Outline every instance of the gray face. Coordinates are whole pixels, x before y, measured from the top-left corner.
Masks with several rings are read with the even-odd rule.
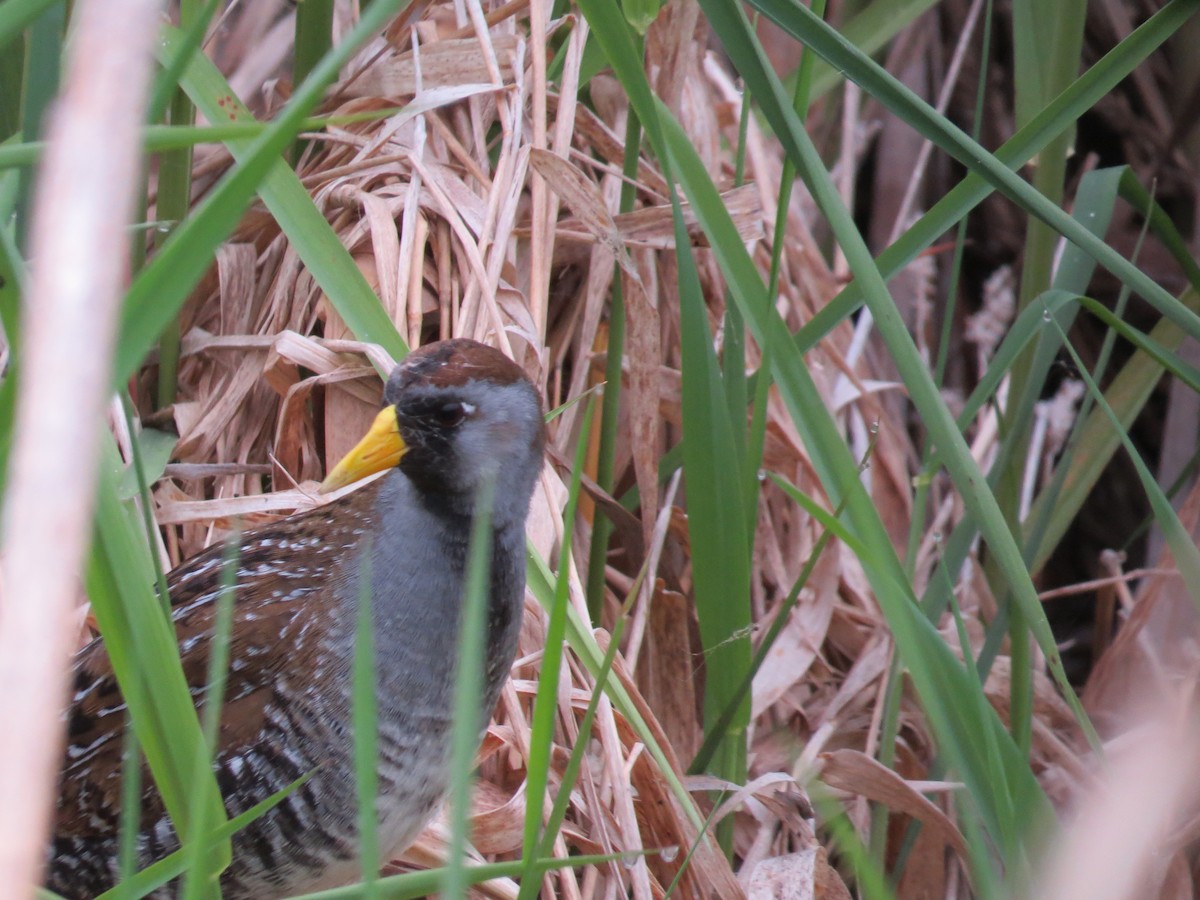
[[[439,385],[424,381],[407,384],[395,399],[401,434],[409,448],[399,466],[419,488],[452,503],[456,507],[470,503],[488,477],[496,478],[494,517],[497,523],[525,517],[528,497],[542,464],[544,424],[539,400],[531,384],[525,378],[504,384],[489,380],[469,380],[462,384]]]
[[[454,480],[466,489],[476,490],[487,477],[510,478],[517,474],[514,470],[528,467],[535,451],[541,451],[540,435],[543,425],[540,407],[527,384],[517,383],[502,386],[490,383],[473,382],[454,392],[459,394],[466,415],[452,439],[450,460],[454,467]]]

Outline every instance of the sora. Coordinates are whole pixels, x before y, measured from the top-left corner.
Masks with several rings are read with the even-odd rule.
[[[366,437],[326,478],[325,491],[389,468],[388,474],[350,495],[242,536],[229,673],[215,769],[228,814],[234,817],[306,774],[315,773],[299,790],[232,838],[233,862],[220,881],[226,898],[268,898],[352,883],[360,878],[351,723],[351,684],[360,552],[369,553],[378,710],[378,831],[381,859],[387,860],[411,843],[436,810],[447,783],[454,667],[464,572],[476,491],[487,476],[495,476],[491,575],[482,712],[491,713],[514,658],[524,599],[524,525],[543,457],[544,427],[538,393],[517,365],[495,350],[470,340],[450,340],[414,350],[392,374],[385,389],[385,406]],[[90,897],[112,886],[116,878],[121,746],[126,716],[101,638],[78,653],[61,792],[46,884],[67,897]],[[223,551],[216,545],[171,572],[168,582],[184,669],[200,707]],[[179,848],[158,795],[148,786],[143,799],[138,861],[143,866]]]

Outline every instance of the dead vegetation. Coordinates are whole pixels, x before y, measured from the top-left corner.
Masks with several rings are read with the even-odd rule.
[[[321,111],[335,117],[411,105],[423,113],[334,126],[312,135],[296,171],[410,345],[466,335],[498,345],[525,366],[555,408],[602,382],[608,297],[615,277],[624,278],[630,327],[617,484],[640,488],[641,507],[617,519],[603,620],[611,628],[646,559],[653,575],[633,603],[615,676],[637,700],[681,775],[702,737],[697,700],[705,670],[691,607],[685,495],[675,480],[658,485],[657,461],[680,437],[680,356],[671,221],[662,174],[648,158],[639,166],[637,212],[615,217],[627,108],[616,82],[602,74],[591,79],[591,108],[576,100],[584,31],[576,18],[556,90],[536,63],[563,23],[531,22],[519,0],[483,18],[476,4],[432,4],[369,46],[349,68]],[[823,556],[754,684],[749,785],[735,787],[714,818],[733,817],[734,863],[697,834],[634,730],[602,699],[593,735],[580,737],[577,726],[595,683],[568,652],[561,675],[555,774],[576,740],[589,740],[586,766],[555,849],[559,855],[683,848],[600,868],[566,869],[545,879],[545,896],[660,898],[686,858],[680,896],[776,896],[777,885],[808,877],[816,897],[848,896],[821,851],[804,786],[818,774],[865,833],[871,801],[890,809],[896,842],[912,818],[923,824],[897,891],[901,897],[967,896],[963,844],[948,796],[956,784],[928,781],[935,748],[918,705],[904,697],[893,770],[878,764],[882,702],[893,671],[893,641],[857,558],[836,542]],[[167,410],[152,410],[153,364],[144,370],[136,394],[145,422],[179,434],[175,460],[154,490],[164,560],[173,565],[222,537],[235,514],[255,522],[318,502],[313,483],[367,425],[377,408],[386,353],[354,341],[265,208],[254,207],[224,247],[184,311],[180,399]],[[767,271],[782,153],[751,117],[744,188],[732,183],[741,92],[691,3],[673,3],[647,35],[648,72],[718,182],[761,271]],[[899,546],[909,534],[913,459],[906,409],[887,364],[844,323],[806,357],[824,401],[843,425],[884,522]],[[487,738],[472,841],[482,856],[514,859],[520,850],[531,709],[544,647],[545,613],[530,601],[518,660]],[[265,117],[286,97],[290,28],[284,4],[248,3],[222,24],[209,50],[253,112]],[[823,529],[778,490],[766,484],[759,502],[752,597],[755,622],[768,624],[811,554]],[[811,202],[798,190],[788,215],[777,307],[794,331],[838,291],[847,274],[825,264]],[[1094,781],[1086,744],[1049,679],[1037,677],[1032,767],[1053,799],[1065,808]],[[582,407],[576,405],[550,425],[552,448],[530,529],[542,557],[553,560]],[[1132,621],[1102,660],[1087,695],[1092,715],[1107,722],[1136,655],[1148,655],[1137,626],[1153,605],[1118,593]],[[764,467],[821,497],[805,447],[777,396],[768,405]],[[919,592],[962,506],[946,485],[936,483],[914,581]],[[974,558],[958,581],[957,600],[976,652],[997,605]],[[931,335],[933,267],[921,259],[900,280],[916,332]],[[1166,841],[1158,877],[1190,896],[1186,828]],[[713,258],[701,248],[696,255],[718,345],[725,287]],[[207,146],[196,153],[197,196],[231,164],[228,152]],[[437,865],[444,854],[445,838],[434,827],[400,864]],[[1002,649],[986,686],[988,699],[1006,716],[1009,662]],[[986,410],[972,428],[973,452],[984,461],[995,448],[995,414]],[[975,320],[967,333],[983,355],[1003,324]],[[864,142],[842,147],[842,177],[849,193]],[[1139,590],[1153,599],[1173,577],[1166,560]],[[694,778],[696,802],[708,813],[715,783]],[[911,198],[890,208],[898,229],[914,210]],[[587,617],[582,581],[574,579],[570,601]],[[487,896],[516,897],[515,883],[496,881]],[[958,647],[952,619],[944,620],[947,643]],[[1195,525],[1195,494],[1184,512]],[[583,536],[596,513],[585,510]]]

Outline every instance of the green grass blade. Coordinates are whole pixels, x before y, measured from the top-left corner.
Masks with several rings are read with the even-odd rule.
[[[205,801],[205,775],[212,772],[212,762],[217,750],[221,715],[228,675],[235,595],[240,555],[241,530],[235,526],[227,537],[223,549],[221,573],[209,652],[204,708],[201,716],[202,744],[196,748],[190,806],[194,835],[186,849],[187,864],[182,893],[183,899],[220,896],[217,882],[223,867],[215,868],[206,853],[210,848],[208,836],[214,828],[227,821],[223,808],[218,823],[208,822]]]
[[[1144,352],[1170,375],[1182,381],[1194,391],[1200,393],[1200,368],[1193,365],[1151,336],[1146,334],[1131,326],[1099,302],[1086,297],[1081,297],[1077,299],[1081,305],[1108,327],[1122,336]]]
[[[394,358],[401,358],[408,349],[369,284],[296,175],[282,160],[276,160],[257,188],[257,192],[332,305],[358,339],[381,344]],[[233,98],[232,89],[207,57],[196,55],[184,74],[183,85],[198,108],[211,122],[254,123],[252,115]],[[355,28],[312,74],[319,84],[330,77],[329,61],[350,56],[350,49],[366,37],[361,28],[368,17],[377,18],[380,6],[404,7],[412,0],[391,0],[374,4]],[[238,163],[249,159],[261,138],[224,141]],[[296,131],[311,107],[305,106],[296,108]],[[415,115],[422,107],[410,103],[411,108],[395,115]],[[282,113],[273,128],[286,118]]]
[[[127,712],[122,752],[120,817],[118,824],[118,884],[122,885],[135,874],[137,862],[137,842],[140,829],[143,783],[140,745],[131,719]],[[149,485],[159,477],[148,478],[143,442],[148,433],[135,428],[133,407],[128,395],[123,395],[121,399],[128,432],[130,436],[131,462],[122,476],[118,498],[126,501],[136,495],[140,498],[141,522],[148,546],[154,547],[156,534],[152,511],[153,505]],[[164,571],[157,555],[150,553],[164,616],[170,617],[170,598]],[[190,801],[192,811],[198,809],[203,802],[203,795],[194,792]],[[170,449],[161,459],[164,466],[176,442],[173,438],[169,440]],[[198,780],[195,785],[202,789],[205,782]],[[164,442],[156,442],[160,448]]]
[[[1057,330],[1046,327],[1046,317],[1052,317],[1067,329],[1076,315],[1075,293],[1085,289],[1095,269],[1095,261],[1069,244],[1064,253],[1054,282],[1061,287],[1042,295],[1036,304],[1029,304],[1021,311],[957,419],[959,430],[966,430],[984,403],[991,402],[1007,374],[1022,371],[1029,373],[1023,388],[1011,389],[1005,415],[1005,433],[988,475],[988,485],[1000,485],[1005,474],[1023,469],[1013,462],[1024,458],[1024,443],[1020,437],[1029,426],[1039,394],[1039,385],[1044,383],[1060,349]],[[1081,183],[1074,215],[1086,227],[1102,235],[1111,219],[1120,175],[1119,170],[1109,169],[1089,173]],[[973,518],[967,517],[956,526],[938,567],[956,572],[977,529]],[[940,614],[949,598],[940,579],[933,578],[924,604],[929,614]],[[993,590],[1004,603],[1009,592],[1002,578]],[[1028,565],[1037,554],[1024,535],[1024,553]],[[939,461],[935,453],[924,469],[931,475]],[[1027,713],[1010,721],[1028,722]],[[1025,624],[1019,615],[1014,626]],[[1024,643],[1020,638],[1014,638],[1014,644]],[[1012,617],[1006,610],[1002,615]]]
[[[1130,439],[1117,414],[1108,403],[1075,349],[1063,334],[1063,341],[1096,404],[1107,418],[1133,464],[1151,505],[1156,520],[1172,553],[1184,584],[1193,601],[1200,609],[1200,552],[1187,529],[1183,525],[1174,509]]]
[[[882,872],[861,840],[841,805],[828,794],[822,783],[808,786],[811,800],[824,828],[830,832],[834,846],[847,860],[854,873],[856,884],[862,896],[871,900],[892,900],[895,896]]]
[[[160,124],[146,125],[143,129],[143,147],[146,152],[168,151],[201,144],[251,139],[262,135],[272,124],[255,120],[239,120],[220,124],[180,126]],[[403,108],[391,107],[333,116],[310,116],[303,119],[299,131],[318,131],[332,125],[343,125],[376,121],[390,117],[414,108],[422,108],[421,104],[415,102]],[[45,149],[45,141],[7,142],[0,146],[0,170],[36,165]],[[450,96],[462,97],[485,92],[483,87],[471,86]]]
[[[279,157],[350,55],[383,25],[408,0],[378,0],[365,10],[361,19],[342,42],[330,52],[294,95],[275,122],[248,144],[229,143],[238,162],[173,235],[153,261],[136,277],[127,294],[115,367],[116,382],[123,382],[137,366],[210,263],[217,245],[233,230],[256,189],[279,221],[313,275],[358,338],[380,343],[395,356],[403,356],[405,346],[372,291],[298,181]],[[207,59],[197,53],[185,71],[184,86],[198,109],[215,122],[249,116]],[[177,29],[164,28],[161,52],[170,55],[180,37]],[[285,202],[279,203],[279,191],[283,190]]]
[[[946,408],[891,299],[882,276],[843,204],[809,137],[782,96],[781,86],[763,59],[760,46],[753,40],[741,9],[720,0],[700,0],[725,42],[726,48],[758,98],[766,118],[771,121],[836,236],[862,288],[879,333],[886,344],[919,415],[942,454],[942,458],[969,511],[976,518],[1002,572],[1008,578],[1020,606],[1056,680],[1085,732],[1095,741],[1095,735],[1063,669],[1061,658],[1017,543],[951,415]],[[1200,319],[1186,311],[1200,330]],[[822,30],[828,30],[822,21],[816,20]]]
[[[332,0],[305,0],[297,5],[295,24],[294,59],[293,66],[293,83],[301,84],[316,67],[332,46],[333,4]]]
[[[791,336],[773,308],[764,301],[763,285],[716,191],[696,158],[692,143],[664,109],[656,108],[629,42],[617,28],[599,39],[640,118],[646,123],[646,131],[661,160],[678,158],[696,162],[676,169],[732,289],[733,295],[763,348],[769,352],[776,381],[795,422],[806,441],[826,489],[835,503],[846,495],[848,516],[856,532],[869,539],[872,555],[863,562],[896,635],[903,656],[913,667],[914,679],[933,726],[966,779],[1006,856],[1018,854],[1011,838],[1017,824],[1000,820],[996,791],[1017,798],[1027,821],[1045,818],[1050,810],[1044,796],[993,713],[980,721],[956,699],[956,690],[967,690],[962,669],[931,626],[895,588],[904,584],[904,574],[869,497],[858,482],[857,470],[797,353]],[[999,773],[980,760],[977,735],[981,729],[1000,730],[1007,763]],[[579,5],[593,25],[608,13],[604,6],[587,0]],[[670,124],[670,148],[664,144],[661,121]]]
[[[5,0],[0,6],[0,50],[6,50],[9,43],[21,37],[21,33],[29,26],[47,9],[62,0]]]
[[[563,514],[564,527],[559,550],[559,568],[555,582],[554,602],[549,616],[541,672],[531,720],[530,754],[526,769],[526,808],[522,854],[526,863],[526,870],[522,877],[521,900],[526,900],[536,892],[536,879],[532,877],[541,838],[544,803],[548,781],[554,737],[555,720],[569,597],[572,547],[575,521],[595,408],[594,397],[589,401],[576,447],[567,504]]]
[[[1013,10],[1015,101],[1018,125],[1023,125],[1056,94],[1073,80],[1079,65],[1086,0],[1065,0],[1051,5],[1029,0],[1015,0]],[[1033,689],[1033,661],[1024,613],[1019,604],[1009,610],[1010,700],[1010,727],[1022,751],[1028,755],[1032,749]],[[1054,228],[1035,217],[1028,221],[1021,271],[1017,308],[1022,309],[1051,284],[1057,242]],[[1041,152],[1032,179],[1034,189],[1054,205],[1062,202],[1067,157],[1075,129],[1066,129]],[[1005,466],[996,484],[996,497],[1012,528],[1019,520],[1024,465]],[[1030,359],[1021,361],[1012,372],[1011,391],[1024,411],[1032,412],[1035,397],[1030,396],[1044,385]],[[1005,428],[1003,442],[1012,450],[1011,459],[1025,460],[1030,431],[1026,417]],[[989,560],[985,568],[1002,606],[1010,603],[1002,574]],[[1039,350],[1048,346],[1048,340],[1039,341]]]
[[[20,256],[8,230],[0,225],[0,323],[10,344],[10,355],[8,368],[0,385],[0,496],[3,496],[7,478],[7,463],[12,441],[15,403],[20,376],[20,308],[26,272],[24,263]]]
[[[358,808],[358,833],[362,880],[365,886],[364,896],[374,896],[374,886],[380,871],[380,849],[378,841],[377,799],[378,795],[378,717],[377,676],[372,609],[372,588],[371,543],[368,539],[359,554],[354,658],[352,665],[352,704],[353,746]]]
[[[403,900],[438,895],[439,887],[445,880],[447,869],[441,868],[403,874],[381,879],[375,886],[375,896],[381,900]],[[462,874],[466,885],[478,884],[497,878],[514,877],[520,874],[524,862],[518,860],[463,867]],[[577,855],[566,859],[545,860],[541,866],[542,872],[565,868],[604,865],[623,858],[624,854]],[[293,900],[359,900],[365,896],[363,886],[350,886],[300,895]]]
[[[129,510],[117,498],[116,481],[120,467],[113,443],[106,441],[98,490],[95,537],[86,575],[87,589],[110,659],[159,792],[183,844],[196,836],[189,813],[196,783],[203,789],[207,821],[223,821],[224,809],[214,775],[210,770],[197,780],[194,770],[195,750],[203,745],[203,736],[190,693],[181,668],[174,631],[162,613],[160,602],[150,587],[155,579],[146,543]],[[213,864],[223,868],[231,857],[228,842],[216,848]]]
[[[820,535],[793,586],[775,612],[770,625],[759,642],[750,665],[719,717],[705,729],[704,739],[689,768],[689,773],[698,774],[706,770],[725,735],[736,720],[741,706],[750,698],[753,680],[788,621],[792,610],[822,555],[833,537],[833,531],[825,530]],[[789,494],[800,492],[775,473],[770,473],[771,479]],[[818,508],[814,502],[812,508]]]
[[[137,858],[137,840],[140,827],[142,788],[142,775],[140,746],[131,720],[127,714],[122,751],[121,788],[121,805],[118,826],[118,897],[135,896],[124,887],[136,872]]]
[[[550,859],[554,843],[561,829],[586,751],[589,745],[594,720],[620,646],[626,620],[622,618],[617,621],[613,629],[607,650],[600,664],[589,703],[579,724],[579,738],[573,747],[563,774],[559,790],[556,796],[536,853],[539,860]],[[526,881],[523,875],[521,891],[524,895]],[[535,889],[537,880],[533,880]]]
[[[1105,411],[1096,409],[1088,416],[1079,434],[1079,444],[1088,448],[1088,452],[1076,454],[1070,463],[1062,484],[1061,492],[1054,497],[1048,520],[1032,562],[1032,569],[1040,568],[1061,539],[1074,515],[1094,486],[1121,442]],[[1148,401],[1164,372],[1162,364],[1144,349],[1138,349],[1107,386],[1104,397],[1123,428],[1127,429]],[[1185,335],[1172,321],[1162,320],[1147,335],[1153,346],[1173,352],[1181,345]],[[1049,498],[1044,493],[1035,499],[1028,517],[1030,521],[1039,521],[1045,512]],[[1200,293],[1190,289],[1181,298],[1193,311],[1200,311]]]
[[[191,204],[193,148],[186,146],[160,154],[158,162],[156,216],[160,224],[152,233],[155,247],[159,247],[167,240],[177,224],[186,217]],[[183,89],[174,82],[179,73],[176,67],[186,59],[186,54],[195,52],[216,9],[212,0],[203,8],[198,0],[182,0],[179,6],[179,21],[184,33],[183,44],[172,63],[162,75],[172,77],[166,114],[169,124],[176,126],[191,126],[195,119],[195,108]],[[167,324],[159,338],[159,359],[157,377],[157,404],[160,408],[170,406],[175,400],[181,337],[178,318],[174,317]],[[160,76],[149,109],[157,117],[160,91],[168,82]]]
[[[742,495],[744,486],[736,448],[735,429],[725,400],[719,365],[713,350],[706,305],[690,253],[679,250],[683,444],[684,469],[687,487],[688,519],[696,607],[706,664],[704,710],[706,726],[711,727],[735,699],[739,683],[750,667],[750,546],[753,528],[746,520],[747,505]],[[746,742],[750,708],[744,697],[715,757],[714,774],[739,784],[746,776]],[[688,244],[680,210],[676,211],[676,248],[686,248]]]
[[[147,105],[147,122],[154,123],[162,119],[178,90],[181,77],[190,59],[201,47],[210,24],[220,5],[221,0],[208,0],[202,9],[196,11],[193,1],[189,0],[187,14],[183,16],[183,10],[181,5],[181,38],[169,60],[160,59],[161,67],[156,77],[150,100]]]
[[[611,493],[613,488],[617,447],[626,323],[625,307],[621,279],[618,274],[613,281],[609,310],[609,326],[605,360],[605,377],[595,481],[602,489]],[[586,594],[590,616],[594,624],[599,624],[604,598],[608,546],[612,531],[611,521],[601,515],[595,515],[588,559],[589,563],[587,590]],[[635,188],[641,141],[641,124],[632,108],[627,115],[624,150],[623,171],[626,180],[622,184],[618,207],[620,213],[631,212],[636,196]]]
[[[1148,213],[1150,230],[1155,234],[1183,270],[1193,289],[1200,290],[1200,267],[1193,256],[1190,248],[1168,215],[1140,182],[1132,168],[1125,166],[1120,184],[1120,194],[1131,206],[1144,214]]]
[[[1119,254],[1115,252],[1008,168],[1005,162],[982,147],[805,8],[785,0],[752,0],[752,5],[843,71],[868,93],[929,140],[1027,211],[1083,250],[1190,335],[1200,340],[1200,318]],[[756,95],[789,156],[794,158],[799,151],[795,122],[786,122],[771,109],[782,104],[781,88],[772,73],[773,88],[762,75],[768,71],[764,61],[744,56],[747,49],[741,31],[730,33],[719,23],[735,21],[732,6],[725,0],[707,0],[701,4],[732,54],[731,41],[741,42],[734,61]],[[1063,121],[1058,131],[1070,124]]]
[[[1171,0],[1053,100],[1042,112],[995,151],[994,158],[1011,169],[1016,169],[1030,160],[1067,127],[1095,105],[1181,27],[1198,9],[1198,0]],[[877,261],[883,277],[889,278],[913,260],[992,192],[992,187],[978,174],[971,172],[894,243],[882,252]],[[796,335],[796,347],[802,351],[808,350],[863,303],[860,285],[852,282],[810,320]]]
[[[24,59],[25,68],[21,94],[21,130],[24,141],[31,141],[40,137],[43,121],[58,92],[60,78],[62,49],[66,25],[64,3],[45,6],[30,24]],[[16,242],[22,249],[26,247],[33,183],[33,172],[23,171],[18,174],[19,181],[15,220]]]
[[[977,862],[972,869],[976,888],[983,897],[999,897],[998,875],[991,866],[979,864],[990,854],[990,847],[978,828],[963,827],[972,859]],[[959,643],[959,651],[965,659],[971,659],[972,648],[957,600],[952,589],[949,592],[949,605]],[[978,712],[982,712],[982,706],[989,704],[984,688],[985,677],[979,674],[975,666],[966,666],[966,672],[974,689],[966,700],[976,704]],[[998,768],[1004,766],[1003,751],[993,734],[984,734],[986,758]],[[1010,798],[1002,795],[999,799],[1000,803],[1007,804],[1004,811],[1005,816],[1010,818],[1021,813],[1010,804]],[[947,588],[952,588],[948,573],[943,566],[937,574]],[[1006,873],[1013,882],[1027,873],[1015,868]],[[963,810],[964,823],[974,822],[978,818],[969,810]],[[1021,753],[1027,755],[1023,747]]]
[[[147,867],[112,889],[99,895],[95,900],[119,900],[124,896],[143,897],[164,886],[185,871],[186,850],[181,849]],[[208,834],[209,846],[229,839],[234,834],[272,809],[305,784],[314,773],[307,773],[285,788],[236,817],[225,822]]]
[[[698,613],[708,672],[715,675],[705,683],[706,718],[718,717],[749,664],[749,595],[748,528],[743,519],[745,505],[739,494],[733,432],[728,418],[716,412],[725,409],[718,365],[712,352],[703,297],[676,195],[672,189],[681,302],[683,357],[684,459],[689,484],[695,486],[689,497],[689,533],[692,543]],[[671,161],[661,150],[665,146],[657,107],[629,29],[616,8],[599,0],[581,0],[579,5],[593,28],[593,33],[630,98],[630,102],[659,157],[669,182]],[[726,741],[720,771],[736,782],[745,770],[745,731],[749,710],[748,705]]]
[[[776,384],[806,444],[827,493],[835,504],[845,499],[850,530],[863,540],[869,551],[862,562],[895,635],[899,651],[911,668],[916,687],[935,731],[978,800],[996,839],[1012,834],[1014,824],[1000,821],[995,793],[1020,797],[1029,821],[1047,816],[1049,809],[1043,794],[1019,756],[1007,756],[1002,779],[980,759],[977,736],[985,729],[1003,728],[992,712],[980,720],[958,699],[961,692],[970,690],[960,663],[952,658],[937,633],[903,596],[910,595],[902,569],[872,502],[858,481],[858,471],[792,342],[792,338],[774,308],[758,301],[763,286],[710,179],[682,182],[738,302],[771,358]],[[671,153],[682,156],[696,152],[682,130],[660,110],[668,129]],[[1017,852],[1010,842],[1000,841],[1007,854]],[[1005,751],[1016,751],[1009,740]]]
[[[694,827],[700,828],[703,822],[689,793],[676,774],[654,734],[635,704],[620,682],[611,679],[604,683],[604,689],[617,709],[644,744],[673,794]],[[592,677],[599,685],[604,669],[604,652],[600,650],[588,622],[584,621],[573,606],[568,606],[566,635],[568,644]],[[554,577],[546,564],[532,547],[527,546],[527,583],[534,596],[547,612],[553,609]]]
[[[1015,105],[1017,126],[1022,127],[1075,79],[1079,67],[1087,0],[1064,0],[1051,4],[1030,0],[1014,0],[1012,27],[1014,54]],[[1018,309],[1050,286],[1056,242],[1054,231],[1036,219],[1029,223],[1022,262]],[[1039,154],[1032,181],[1035,189],[1055,204],[1061,203],[1068,152],[1073,142],[1074,128],[1067,128]],[[1014,378],[1020,387],[1023,375],[1019,369]]]
[[[332,46],[332,34],[334,7],[333,0],[305,0],[296,6],[292,80],[294,84],[301,84]],[[292,149],[291,155],[293,162],[298,162],[305,146],[305,142],[297,142]]]
[[[1031,425],[1036,403],[1061,347],[1058,338],[1060,331],[1069,331],[1077,310],[1075,302],[1055,303],[1052,313],[1045,292],[1040,292],[1035,304],[1042,312],[1043,326],[1046,314],[1055,317],[1060,329],[1040,327],[1036,344],[1026,353],[1010,361],[1011,378],[1010,398],[1003,422],[1005,429],[1001,457],[992,469],[1012,474],[1018,486],[1023,466],[1010,464],[1011,460],[1024,458],[1024,437]],[[1122,175],[1122,169],[1112,168],[1088,172],[1080,182],[1073,217],[1084,228],[1102,239],[1112,218]],[[1070,243],[1064,250],[1060,264],[1052,280],[1056,294],[1078,295],[1085,291],[1095,271],[1095,261]],[[1023,310],[1031,304],[1024,303],[1019,307]]]
[[[885,48],[889,42],[925,12],[936,4],[937,0],[874,0],[874,2],[859,5],[857,10],[840,29],[845,38],[867,55],[874,55]],[[816,60],[811,77],[812,81],[810,99],[818,99],[843,82],[846,76],[823,60]],[[816,2],[811,6],[816,15],[824,15]],[[847,6],[846,13],[855,8]]]
[[[15,3],[0,4],[0,140],[6,141],[18,136],[21,130],[21,100],[23,93],[23,77],[25,68],[26,40],[21,28],[9,32],[15,20],[8,17],[5,12]],[[4,199],[0,199],[0,208],[6,221],[9,203]],[[0,188],[0,197],[6,192]]]
[[[483,724],[479,699],[482,693],[487,601],[491,567],[492,520],[495,480],[494,476],[484,480],[477,494],[467,562],[454,681],[454,709],[451,756],[451,782],[448,794],[450,839],[447,851],[448,864],[440,883],[440,895],[451,900],[466,896],[469,881],[466,873],[465,852],[468,839],[470,796],[475,757]]]

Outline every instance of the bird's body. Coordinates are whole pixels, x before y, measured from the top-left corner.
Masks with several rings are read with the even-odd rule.
[[[529,381],[497,352],[471,342],[445,342],[412,354],[388,385],[406,460],[377,481],[336,501],[242,536],[228,678],[215,770],[228,814],[234,817],[311,772],[311,777],[298,791],[233,837],[233,862],[220,881],[224,896],[266,898],[351,883],[361,877],[351,704],[360,572],[369,572],[378,705],[378,840],[383,860],[410,844],[438,806],[448,779],[454,669],[470,527],[483,447],[492,458],[497,483],[482,713],[493,709],[515,653],[524,594],[524,522],[541,455],[540,405]],[[47,886],[67,897],[89,897],[115,884],[122,738],[126,715],[101,639],[78,654],[62,790]],[[218,545],[170,573],[169,584],[185,672],[198,706],[202,705],[210,636],[222,569],[222,548]],[[138,844],[139,864],[146,865],[179,847],[157,794],[147,789]],[[443,422],[422,420],[426,394],[437,397]],[[446,404],[460,404],[462,417],[447,427]],[[478,374],[461,368],[474,360],[484,367]]]

